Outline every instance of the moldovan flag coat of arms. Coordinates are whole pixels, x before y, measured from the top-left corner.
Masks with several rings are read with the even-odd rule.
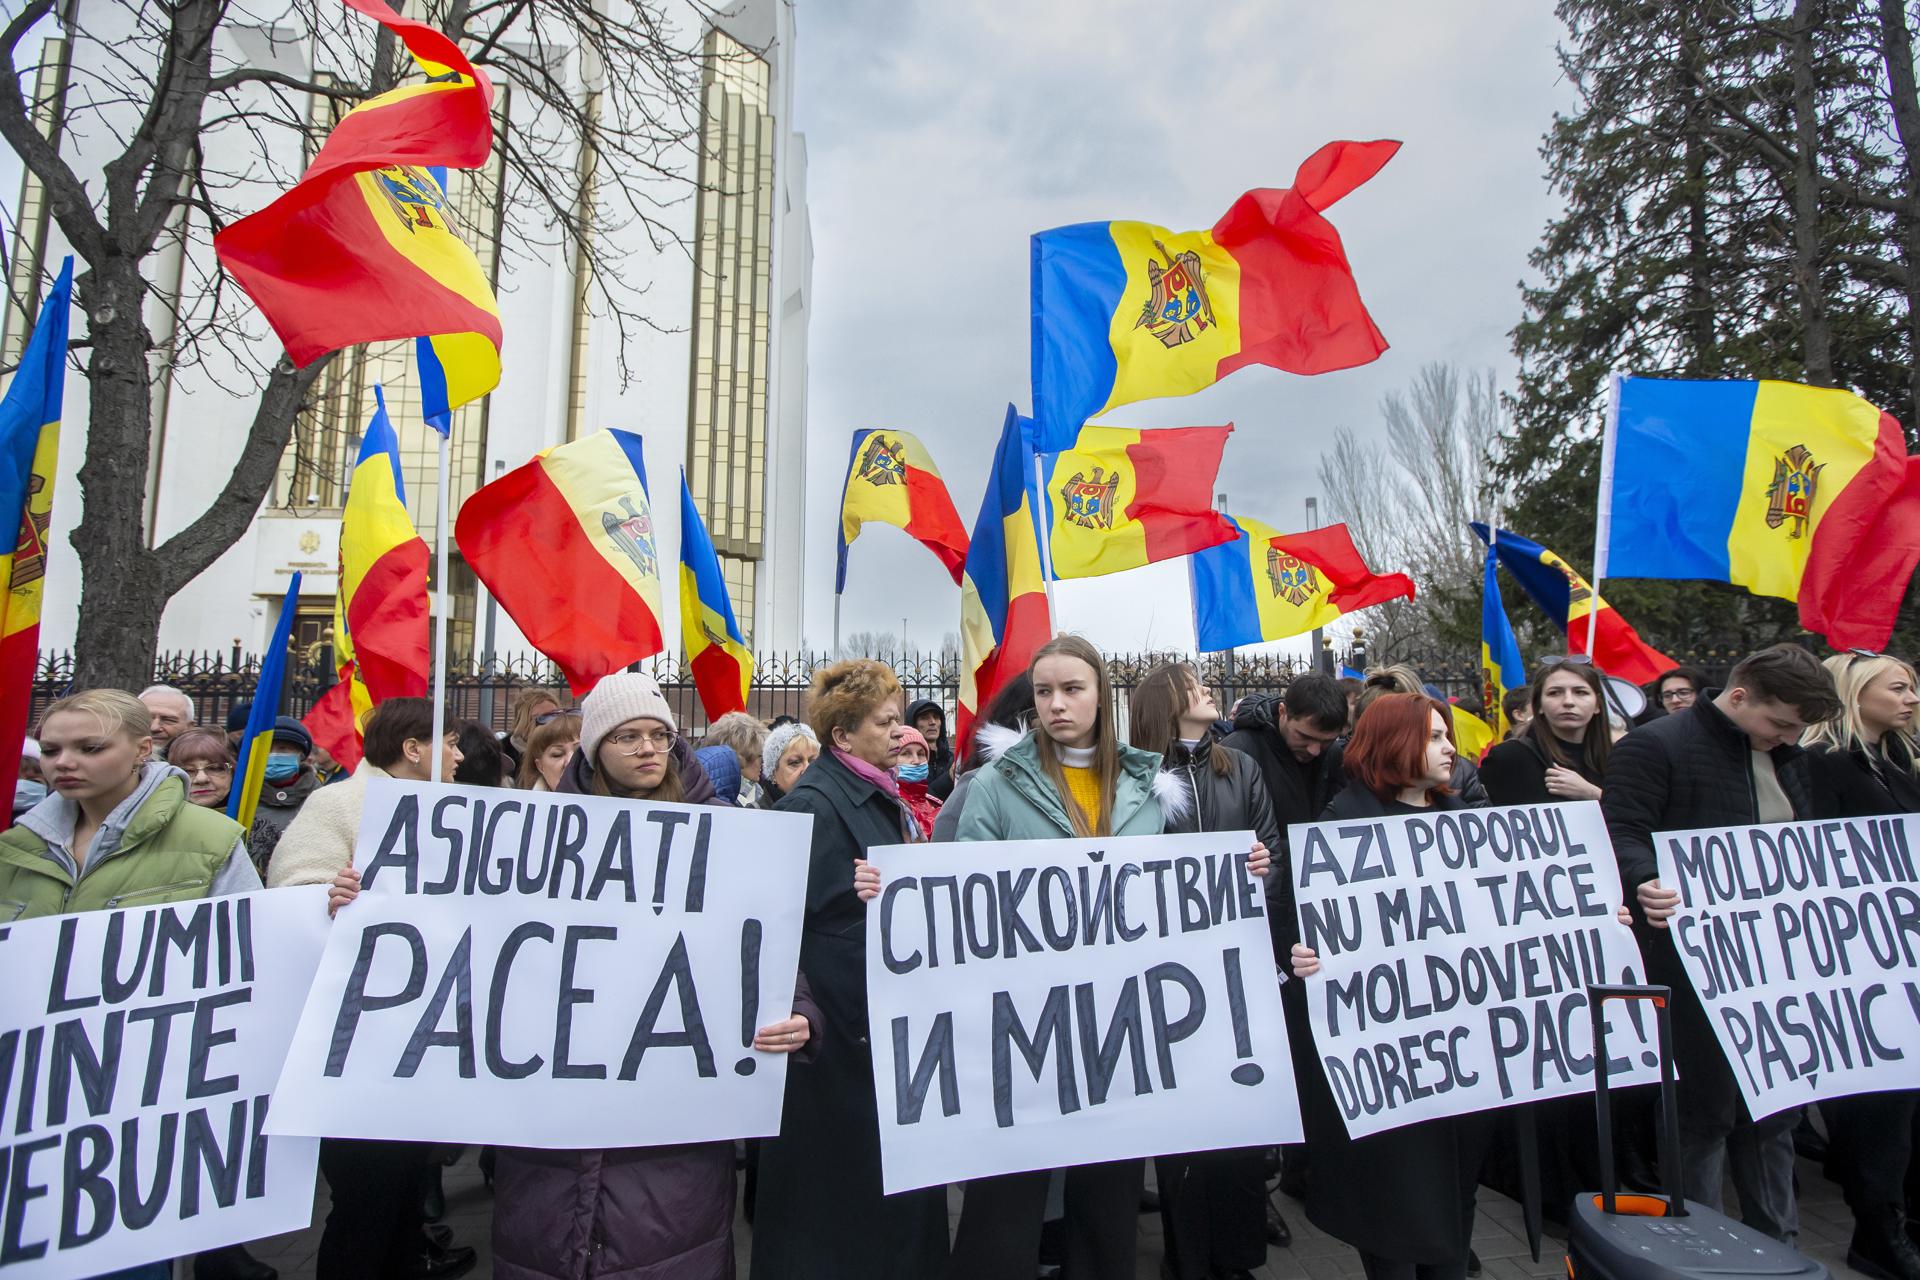
[[[1406,574],[1375,574],[1365,563],[1344,523],[1286,535],[1256,520],[1228,517],[1238,536],[1236,540],[1204,550],[1190,560],[1197,646],[1207,652],[1287,638],[1313,630],[1347,613],[1396,598],[1414,598],[1415,584]]]
[[[1045,500],[1054,577],[1075,578],[1108,574],[1190,554],[1236,539],[1239,531],[1211,506],[1226,439],[1234,428],[1230,426],[1135,430],[1098,426],[1083,427],[1072,449],[1055,455]]]
[[[1839,647],[1885,648],[1899,605],[1920,554],[1920,480],[1899,423],[1870,403],[1848,391],[1775,381],[1717,381],[1627,377],[1618,381],[1601,481],[1600,510],[1610,523],[1600,577],[1717,580],[1799,603],[1801,625]]]
[[[958,584],[963,580],[969,537],[941,476],[924,446],[909,432],[865,428],[854,433],[847,477],[844,484],[835,594],[844,593],[849,547],[868,521],[898,527],[933,552]]]
[[[61,416],[71,303],[73,263],[69,256],[42,307],[0,408],[0,521],[10,521],[11,540],[0,555],[0,663],[0,777],[15,779],[29,719],[35,674]],[[11,807],[0,810],[0,831],[11,822]]]
[[[655,525],[647,486],[642,437],[627,431],[606,430],[549,450],[474,493],[463,506],[455,523],[455,539],[470,566],[531,643],[559,666],[577,696],[592,688],[601,677],[663,650],[660,574]]]
[[[1036,233],[1031,248],[1031,351],[1035,450],[1045,453],[1070,449],[1083,424],[1109,409],[1135,401],[1194,393],[1247,365],[1262,364],[1308,376],[1370,362],[1387,348],[1359,295],[1340,237],[1323,212],[1379,171],[1400,147],[1397,141],[1337,141],[1322,147],[1299,168],[1292,188],[1249,190],[1209,230],[1178,232],[1136,221],[1089,222]]]
[[[381,94],[351,110],[335,127],[298,183],[266,208],[223,229],[214,240],[222,264],[265,315],[297,367],[305,367],[326,352],[361,343],[427,337],[435,372],[429,398],[434,411],[447,411],[491,391],[500,378],[501,321],[489,281],[472,252],[450,225],[444,190],[430,168],[473,168],[485,163],[492,146],[492,88],[451,39],[427,23],[401,17],[381,0],[343,0],[404,40],[425,80]]]

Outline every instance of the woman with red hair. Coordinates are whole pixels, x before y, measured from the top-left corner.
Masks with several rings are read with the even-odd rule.
[[[1283,987],[1308,1151],[1307,1214],[1315,1225],[1358,1249],[1367,1280],[1464,1280],[1467,1273],[1478,1176],[1497,1123],[1497,1112],[1427,1120],[1358,1139],[1349,1139],[1319,1062],[1305,1006],[1305,982],[1292,982]],[[1344,751],[1343,765],[1349,783],[1320,816],[1322,821],[1354,821],[1464,807],[1448,788],[1456,752],[1446,707],[1423,694],[1397,693],[1378,696],[1359,717]],[[1291,961],[1297,978],[1309,978],[1320,970],[1316,953],[1295,943]]]

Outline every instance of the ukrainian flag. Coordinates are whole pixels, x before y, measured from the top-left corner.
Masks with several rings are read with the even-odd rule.
[[[273,327],[296,366],[304,367],[328,351],[372,341],[419,339],[426,417],[436,424],[457,407],[494,389],[500,378],[501,322],[489,279],[450,220],[443,184],[433,171],[485,164],[492,146],[492,86],[451,39],[428,23],[400,17],[382,0],[345,0],[346,4],[399,35],[425,78],[357,105],[336,126],[299,182],[264,209],[229,226],[214,237],[217,256]]]
[[[302,574],[294,571],[275,630],[261,665],[228,804],[230,815],[244,828],[251,828],[263,787],[265,771],[282,699],[292,624],[297,614]]]
[[[1247,191],[1209,230],[1178,232],[1136,221],[1093,222],[1053,229],[1033,235],[1031,259],[1033,446],[1045,454],[1070,449],[1083,424],[1108,409],[1145,399],[1191,394],[1248,365],[1262,364],[1299,374],[1316,374],[1373,361],[1387,346],[1361,300],[1338,233],[1322,212],[1378,172],[1401,145],[1394,141],[1338,142],[1323,147],[1300,167],[1292,188]]]
[[[588,692],[602,676],[660,652],[664,646],[656,528],[647,485],[642,437],[630,431],[604,430],[547,451],[471,495],[455,521],[455,538],[469,565],[533,645],[558,665],[576,694]]]
[[[1489,545],[1485,559],[1483,582],[1481,660],[1483,674],[1483,716],[1498,738],[1504,738],[1511,727],[1504,709],[1504,699],[1507,693],[1526,684],[1526,670],[1500,594],[1497,575],[1498,561],[1494,547]],[[1497,529],[1492,531],[1493,539],[1500,537]]]
[[[0,778],[17,778],[20,754],[27,730],[38,657],[38,644],[62,406],[71,303],[73,262],[69,256],[40,308],[38,318],[0,407],[0,521],[14,539],[0,555],[0,582],[7,592],[0,600]],[[11,806],[0,806],[0,831],[11,823]]]
[[[1601,484],[1601,510],[1610,521],[1603,572],[1606,577],[1715,580],[1742,586],[1754,594],[1799,601],[1803,626],[1826,635],[1836,647],[1884,647],[1914,563],[1912,549],[1920,528],[1906,495],[1908,463],[1904,434],[1893,418],[1851,392],[1776,381],[1710,381],[1630,377],[1620,379]]]
[[[1034,651],[1051,638],[1052,627],[1039,548],[1038,496],[1035,490],[1029,423],[1009,405],[980,511],[970,541],[962,590],[961,615],[962,664],[956,723],[956,750],[964,756],[970,749],[973,722],[1007,681],[1025,672]]]
[[[683,647],[708,722],[731,712],[745,710],[755,665],[734,615],[715,549],[702,520],[682,468],[680,596]]]

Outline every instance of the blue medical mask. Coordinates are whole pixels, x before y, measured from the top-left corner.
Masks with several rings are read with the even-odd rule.
[[[279,752],[275,751],[269,755],[265,768],[265,778],[269,781],[280,783],[289,781],[298,776],[301,769],[301,758],[297,753]]]
[[[13,806],[15,813],[22,812],[43,800],[48,795],[48,787],[42,782],[26,779],[19,779],[16,784]]]
[[[898,780],[906,782],[922,783],[927,781],[929,774],[929,765],[925,762],[910,764],[903,764],[897,767],[896,774]]]

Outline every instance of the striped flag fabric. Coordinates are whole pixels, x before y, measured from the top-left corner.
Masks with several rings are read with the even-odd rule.
[[[233,784],[229,794],[228,814],[244,828],[251,828],[264,784],[267,760],[272,748],[273,734],[283,695],[292,624],[298,612],[302,573],[294,570],[272,638],[263,659],[241,746]]]
[[[1082,429],[1071,448],[1052,457],[1045,506],[1054,577],[1064,579],[1104,575],[1188,555],[1237,539],[1240,531],[1212,506],[1224,448],[1233,426],[1228,426],[1139,430],[1090,425]]]
[[[1509,692],[1526,684],[1527,674],[1514,632],[1505,610],[1497,578],[1498,562],[1493,546],[1489,546],[1486,554],[1483,579],[1482,628],[1480,661],[1483,674],[1482,696],[1484,717],[1499,739],[1504,739],[1511,726],[1504,708],[1504,699]]]
[[[694,501],[683,469],[681,473],[681,515],[680,598],[683,648],[708,722],[728,713],[745,710],[755,666],[732,608],[717,553]]]
[[[898,527],[933,552],[958,584],[962,579],[969,538],[948,490],[928,451],[913,434],[887,429],[863,429],[855,432],[843,491],[835,594],[844,593],[849,547],[868,521]]]
[[[1637,684],[1647,684],[1677,664],[1641,639],[1633,627],[1557,554],[1526,538],[1503,529],[1494,539],[1485,524],[1473,521],[1471,527],[1535,603],[1566,636],[1569,654],[1586,654],[1590,614],[1596,613],[1592,661],[1607,673]]]
[[[72,294],[73,260],[69,256],[46,297],[0,408],[0,521],[9,521],[14,536],[0,557],[0,580],[7,594],[0,601],[0,778],[16,778],[29,718],[38,656],[39,628],[49,548],[48,540],[58,447]],[[0,831],[11,824],[11,805],[0,806]]]

